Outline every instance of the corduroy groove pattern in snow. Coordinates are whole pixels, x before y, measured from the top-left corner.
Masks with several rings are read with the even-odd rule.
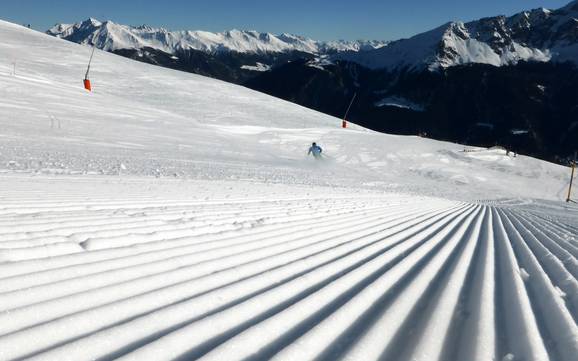
[[[175,359],[180,360],[503,360],[574,360],[578,352],[578,244],[574,227],[526,211],[402,195],[291,197],[239,199],[217,201],[160,199],[145,195],[120,197],[46,196],[40,201],[19,194],[3,199],[0,208],[0,360],[32,359],[47,360]]]

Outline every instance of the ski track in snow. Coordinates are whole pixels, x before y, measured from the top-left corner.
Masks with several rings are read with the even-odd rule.
[[[335,188],[316,195],[317,188],[252,183],[241,191],[239,183],[184,182],[183,194],[166,193],[155,181],[114,180],[109,183],[91,183],[82,178],[69,178],[63,190],[57,181],[41,178],[20,184],[9,177],[12,190],[3,193],[0,206],[0,360],[34,359],[43,360],[142,360],[146,359],[209,360],[466,360],[573,360],[578,350],[578,244],[573,226],[539,213],[494,202],[477,204],[410,195],[351,191]],[[37,191],[46,194],[37,200]],[[87,192],[97,185],[98,192]]]

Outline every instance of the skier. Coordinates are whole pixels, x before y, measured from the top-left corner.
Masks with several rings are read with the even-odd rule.
[[[313,155],[315,159],[321,159],[323,149],[319,146],[318,146],[314,141],[309,149],[308,154],[308,155],[312,154]]]

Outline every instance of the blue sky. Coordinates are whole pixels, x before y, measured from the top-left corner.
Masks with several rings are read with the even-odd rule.
[[[89,1],[67,0],[1,0],[0,5],[0,19],[23,24],[31,24],[33,28],[44,31],[56,23],[72,23],[92,17],[102,20],[112,20],[122,24],[139,25],[144,24],[176,30],[196,30],[219,31],[232,29],[255,30],[274,33],[290,32],[321,40],[344,39],[368,39],[393,40],[414,35],[436,27],[451,20],[472,20],[482,17],[502,14],[510,15],[523,10],[541,7],[553,9],[563,6],[571,0],[352,0],[332,0],[252,1],[206,0],[202,1],[186,0],[99,0]]]

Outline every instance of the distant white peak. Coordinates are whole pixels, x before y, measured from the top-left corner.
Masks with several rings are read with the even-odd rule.
[[[92,18],[87,19],[84,23],[90,24],[97,27],[103,25],[101,24],[103,23],[98,20],[91,17]]]
[[[56,24],[48,31],[51,32],[55,32],[60,33],[65,31],[75,25],[73,24]]]
[[[107,28],[112,28],[118,26],[112,21],[108,20],[104,22],[99,26]],[[121,27],[119,24],[118,27]]]
[[[283,33],[278,36],[279,38],[279,39],[290,42],[293,41],[308,41],[312,39],[308,39],[302,36],[297,35],[288,33]]]
[[[338,40],[336,41],[328,41],[320,43],[320,47],[325,52],[334,52],[338,53],[345,52],[362,52],[374,50],[385,46],[389,43],[385,41],[375,41],[357,40],[353,41],[343,40]]]
[[[470,37],[469,31],[465,24],[462,22],[457,21],[459,22],[451,22],[448,27],[448,28],[445,32],[444,37],[451,37],[456,36],[462,39],[469,39]]]
[[[270,38],[272,35],[268,33],[261,33],[254,30],[247,30],[249,31],[244,31],[244,33],[248,34],[256,38],[266,39],[270,39]]]
[[[224,35],[232,37],[239,36],[243,34],[243,31],[236,29],[232,29],[224,32]]]
[[[168,30],[164,28],[157,28],[149,26],[150,25],[142,24],[144,25],[135,26],[131,26],[133,29],[145,32],[161,32],[165,33],[169,31]]]

